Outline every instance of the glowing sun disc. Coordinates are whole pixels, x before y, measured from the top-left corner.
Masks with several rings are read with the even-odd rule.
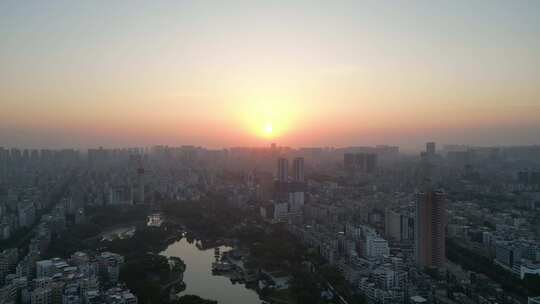
[[[268,123],[269,124],[266,124],[264,128],[264,132],[268,135],[272,134],[273,132],[273,128],[272,124]]]

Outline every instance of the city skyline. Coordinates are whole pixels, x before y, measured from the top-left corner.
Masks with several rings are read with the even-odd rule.
[[[0,304],[527,304],[540,303],[540,0],[385,0],[273,0],[114,0],[0,0]]]
[[[281,5],[254,1],[210,2],[172,2],[136,3],[119,1],[112,4],[59,1],[5,2],[0,3],[0,100],[0,146],[78,148],[193,144],[214,148],[237,146],[265,146],[272,142],[287,146],[345,146],[387,144],[398,145],[406,150],[420,150],[425,141],[454,144],[499,145],[539,144],[540,120],[540,58],[540,3],[533,1],[493,1],[434,3],[418,1],[403,3],[346,1],[338,3],[298,1]]]

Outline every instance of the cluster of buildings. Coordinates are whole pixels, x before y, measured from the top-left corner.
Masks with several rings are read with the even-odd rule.
[[[120,269],[124,261],[122,256],[108,252],[93,254],[77,252],[66,260],[60,258],[42,259],[43,253],[47,251],[53,233],[57,233],[66,228],[66,199],[62,199],[59,203],[55,205],[51,213],[44,214],[39,222],[33,230],[26,250],[17,247],[5,249],[0,253],[0,303],[55,304],[69,304],[104,303],[127,304],[137,303],[137,298],[118,282]],[[106,280],[105,284],[100,285],[100,281]],[[22,257],[19,252],[27,252]]]
[[[224,194],[231,206],[255,212],[270,223],[286,223],[289,230],[308,246],[315,249],[327,262],[340,270],[354,291],[365,296],[369,303],[520,303],[520,299],[502,289],[501,285],[479,272],[465,270],[446,257],[448,240],[452,240],[481,256],[485,257],[520,281],[531,275],[540,275],[540,195],[538,184],[540,147],[482,147],[447,145],[440,152],[433,141],[418,155],[399,154],[399,147],[388,146],[333,148],[305,148],[295,149],[274,145],[262,148],[239,147],[221,150],[210,150],[194,146],[117,149],[90,149],[85,156],[74,150],[52,151],[25,151],[0,149],[0,239],[10,240],[14,234],[27,228],[32,232],[29,251],[21,256],[17,250],[5,249],[0,253],[0,271],[5,295],[27,291],[24,298],[39,304],[38,298],[60,299],[56,278],[78,277],[93,270],[73,264],[74,256],[67,260],[41,260],[39,253],[45,251],[52,235],[72,223],[84,221],[85,206],[152,204],[156,201],[197,201],[211,190]],[[120,286],[112,288],[86,288],[85,282],[72,289],[67,281],[64,287],[73,291],[73,303],[87,303],[92,297],[104,303],[131,303],[130,293]],[[36,283],[39,262],[39,274],[52,275],[51,283]],[[104,270],[100,263],[101,255],[88,255],[88,260],[96,262],[98,273]],[[68,182],[68,186],[59,200],[50,198]],[[114,280],[114,266],[105,272]]]
[[[55,258],[44,260],[38,260],[33,263],[30,272],[22,273],[17,266],[17,271],[6,276],[0,292],[0,303],[56,304],[91,304],[95,303],[120,304],[137,304],[137,297],[119,283],[119,272],[124,260],[120,255],[108,252],[104,252],[97,254],[90,254],[83,252],[76,252],[68,259]]]
[[[82,191],[85,195],[81,199],[85,205],[93,206],[114,205],[151,205],[157,200],[183,201],[192,200],[199,200],[204,193],[205,188],[198,186],[211,183],[214,175],[195,166],[195,150],[188,153],[183,150],[164,147],[155,147],[151,149],[134,148],[126,149],[106,149],[102,148],[89,150],[85,169],[79,178],[84,185]]]
[[[272,222],[289,221],[296,219],[301,218],[304,204],[305,196],[304,192],[306,187],[304,173],[304,158],[299,157],[293,159],[292,174],[289,173],[289,163],[287,158],[278,158],[277,163],[277,167],[276,180],[274,184],[274,191],[273,199],[266,204],[260,207],[260,213],[263,218]]]
[[[411,214],[403,214],[387,209],[384,228],[379,230],[373,222],[378,220],[376,216],[368,216],[364,219],[357,219],[345,216],[348,212],[342,209],[342,215],[337,217],[320,217],[306,214],[307,223],[289,225],[290,231],[308,246],[317,249],[319,253],[328,263],[337,267],[355,290],[365,296],[370,303],[402,303],[413,296],[431,298],[430,292],[415,287],[413,278],[419,277],[419,273],[427,268],[444,269],[446,262],[444,241],[446,236],[446,195],[439,190],[419,193],[414,204],[415,212]]]
[[[20,172],[16,172],[21,178],[21,182],[0,183],[0,240],[8,240],[21,231],[26,231],[32,228],[37,222],[41,214],[51,208],[51,203],[50,198],[65,182],[67,178],[66,174],[59,172],[48,172],[38,177],[34,173]],[[52,179],[48,181],[43,179],[48,177]]]
[[[309,247],[316,249],[325,260],[339,269],[355,291],[365,296],[369,303],[522,303],[522,299],[502,289],[501,285],[479,272],[465,270],[446,257],[448,239],[460,240],[460,244],[491,259],[494,263],[508,270],[509,274],[523,280],[528,275],[540,275],[538,263],[539,215],[536,205],[540,198],[530,187],[521,192],[511,192],[517,183],[531,182],[530,168],[525,182],[521,169],[524,161],[515,161],[502,149],[468,147],[465,151],[453,151],[454,147],[445,147],[445,154],[438,153],[435,143],[429,142],[418,159],[403,159],[394,165],[377,164],[377,154],[361,151],[345,154],[341,175],[339,170],[319,169],[331,177],[326,180],[307,180],[301,220],[284,219],[288,224],[289,230]],[[285,179],[280,174],[283,163],[278,162],[277,181]],[[459,161],[459,152],[468,156]]]
[[[109,252],[94,254],[77,252],[68,259],[55,258],[51,259],[42,259],[50,245],[53,236],[58,235],[70,225],[85,222],[85,205],[89,196],[84,181],[85,176],[79,153],[74,150],[26,150],[10,149],[0,149],[0,240],[3,245],[0,254],[0,303],[57,304],[116,303],[120,304],[137,303],[137,298],[118,282],[120,268],[123,263],[123,257]]]
[[[377,166],[377,154],[373,153],[367,153],[348,153],[344,154],[344,167],[347,172],[351,174],[358,173],[370,174],[375,173]]]
[[[494,196],[493,200],[486,202],[478,198],[466,199],[452,202],[449,206],[449,224],[447,228],[449,236],[460,241],[462,245],[482,256],[492,260],[498,266],[506,270],[511,275],[522,280],[528,275],[538,275],[540,271],[540,232],[538,226],[538,219],[540,214],[536,208],[536,202],[540,197],[537,193],[526,191],[522,192],[500,193],[489,191],[490,195]]]
[[[536,241],[518,240],[514,240],[512,241],[499,241],[495,243],[495,262],[521,279],[524,279],[526,275],[540,275],[540,242]]]

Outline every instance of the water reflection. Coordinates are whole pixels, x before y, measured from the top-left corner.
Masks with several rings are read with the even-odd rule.
[[[190,243],[185,237],[180,240],[172,244],[165,250],[161,254],[168,257],[173,256],[179,257],[186,263],[186,270],[184,274],[184,281],[187,288],[178,295],[189,294],[197,295],[207,299],[216,300],[221,304],[253,304],[262,303],[255,291],[248,289],[242,284],[235,284],[231,283],[230,279],[224,276],[218,276],[212,275],[212,264],[215,260],[215,252],[214,248],[204,249],[198,249],[204,246],[197,246],[197,241],[190,240]],[[219,249],[222,252],[230,250],[230,247],[220,246]]]

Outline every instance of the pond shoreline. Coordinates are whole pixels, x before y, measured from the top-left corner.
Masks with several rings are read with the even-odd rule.
[[[181,258],[186,265],[186,269],[184,273],[184,282],[186,286],[185,290],[178,293],[179,296],[191,294],[199,296],[203,298],[217,301],[221,304],[247,304],[264,303],[257,291],[249,288],[244,283],[233,283],[229,277],[212,272],[212,263],[216,261],[215,248],[219,248],[219,252],[228,252],[234,248],[222,245],[212,246],[204,246],[200,244],[205,242],[192,237],[193,233],[188,236],[181,239],[171,244],[159,254],[166,257],[175,256]]]

